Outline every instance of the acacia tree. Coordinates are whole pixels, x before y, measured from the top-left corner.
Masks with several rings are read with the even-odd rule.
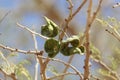
[[[98,18],[96,18],[97,15],[100,10],[102,3],[103,0],[99,0],[95,12],[93,12],[93,0],[83,0],[79,6],[75,11],[73,11],[74,5],[73,7],[73,3],[71,0],[67,0],[69,7],[68,6],[69,12],[68,17],[64,19],[62,27],[59,23],[58,25],[53,21],[46,16],[44,18],[46,22],[46,24],[42,26],[41,27],[41,33],[36,32],[38,31],[33,30],[26,26],[24,26],[18,22],[16,23],[18,27],[22,28],[27,31],[31,34],[34,42],[34,49],[36,50],[30,50],[26,51],[21,49],[15,48],[10,47],[2,44],[0,44],[0,48],[3,49],[7,50],[11,52],[10,54],[15,54],[19,53],[27,55],[34,55],[36,60],[36,62],[34,70],[35,71],[34,76],[34,80],[38,80],[39,74],[41,80],[64,80],[64,78],[68,75],[73,75],[77,76],[79,80],[91,80],[95,79],[96,80],[101,80],[103,79],[108,80],[106,79],[115,80],[119,80],[120,78],[119,73],[118,73],[113,69],[118,63],[119,65],[119,58],[114,58],[112,58],[112,62],[113,66],[111,67],[102,61],[102,56],[101,56],[99,51],[92,43],[90,39],[90,33],[92,25],[95,20],[100,23],[104,25],[104,26],[108,26],[108,27],[104,29],[113,36],[119,41],[120,41],[119,25],[118,21],[114,18],[110,18],[107,20],[109,21]],[[1,71],[4,76],[4,78],[5,80],[10,79],[7,77],[9,77],[14,80],[16,80],[23,79],[19,76],[25,77],[29,80],[31,80],[32,79],[28,71],[24,67],[23,65],[28,63],[26,62],[28,61],[21,62],[18,64],[16,64],[9,62],[2,51],[1,50],[0,54],[3,61],[3,65],[2,63],[0,67],[0,73]],[[81,34],[72,35],[69,30],[70,28],[70,24],[73,19],[81,10],[88,1],[86,12],[87,15],[86,20],[85,30],[84,32],[80,32]],[[46,75],[48,69],[47,69],[49,65],[52,61],[58,62],[62,64],[64,64],[64,68],[63,72],[59,73],[56,72],[53,67],[55,67],[56,66],[52,66],[52,71],[50,68],[51,73],[55,74],[53,75],[55,76],[50,76]],[[84,71],[82,72],[77,68],[73,65],[71,63],[74,58],[75,55],[83,56],[85,57],[84,61],[84,65],[81,69]],[[90,71],[90,67],[94,65],[94,64],[90,62],[93,61],[97,63],[102,67],[99,71],[104,77],[100,77],[95,75]],[[45,41],[44,46],[44,50],[39,50],[38,48],[38,44],[37,37],[35,36],[39,36],[39,37],[44,39]],[[60,59],[56,59],[56,56],[60,54],[69,57],[68,63]],[[120,51],[117,47],[115,56],[116,57],[116,55],[119,56]],[[118,2],[117,4],[112,7],[114,8],[120,5],[119,4]],[[73,71],[71,72],[67,69],[71,68]],[[2,21],[5,17],[3,17]],[[43,54],[47,54],[47,56],[45,55]],[[38,73],[39,71],[40,69],[40,73]],[[6,16],[8,13],[5,15]],[[117,27],[112,27],[115,26]],[[1,35],[3,34],[2,32]],[[111,24],[112,22],[112,26]],[[40,64],[40,68],[39,66]]]

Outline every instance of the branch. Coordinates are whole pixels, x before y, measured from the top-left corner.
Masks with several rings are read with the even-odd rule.
[[[11,11],[9,11],[6,13],[5,14],[0,21],[0,24],[2,22]]]
[[[14,73],[8,74],[5,72],[0,68],[0,73],[1,71],[4,75],[9,77],[13,79],[13,80],[17,80],[17,79]]]
[[[72,72],[69,72],[60,74],[57,75],[49,78],[46,80],[51,80],[56,78],[59,77],[67,75],[77,75],[77,74]]]
[[[69,23],[73,18],[81,9],[83,7],[87,0],[84,0],[81,5],[77,8],[77,9],[73,14],[72,11],[73,5],[71,0],[67,0],[70,6],[69,9],[70,10],[69,15],[67,19],[64,20],[66,21],[65,28],[64,27],[63,31],[59,37],[60,37],[60,40],[62,40],[64,36],[66,31],[67,31],[69,24]],[[74,56],[73,54],[69,59],[68,61],[69,65],[71,63]],[[63,72],[65,73],[69,67],[70,66],[66,66]],[[64,76],[62,76],[61,79],[62,80],[64,79]]]
[[[117,72],[114,71],[109,68],[103,61],[95,59],[92,60],[99,64],[108,71],[110,71],[108,72],[118,80],[120,80],[119,75],[118,76]]]
[[[27,27],[22,25],[18,23],[17,24],[18,26],[24,29],[25,29],[33,34],[37,35],[45,39],[48,39],[48,37],[46,37],[34,31],[33,31]]]
[[[65,33],[67,30],[70,22],[74,17],[81,9],[85,4],[87,1],[88,0],[84,0],[74,13],[72,13],[72,11],[73,5],[71,0],[67,0],[70,6],[69,9],[70,10],[68,18],[66,19],[65,20],[66,23],[64,29],[63,27],[63,32],[60,34],[59,39],[62,40],[65,34]]]
[[[11,66],[5,56],[0,52],[0,55],[2,59],[6,62],[6,66],[8,66],[11,72],[9,75],[6,71],[5,71],[0,68],[0,70],[4,75],[6,80],[6,76],[10,77],[14,80],[17,80],[16,76],[12,69],[10,68]]]
[[[120,37],[119,37],[112,32],[107,29],[104,31],[106,31],[113,36],[119,41],[120,41]]]
[[[26,54],[36,54],[41,53],[40,52],[39,50],[38,53],[35,52],[37,51],[29,51],[31,50],[27,51],[15,48],[10,48],[12,47],[5,46],[1,44],[0,43],[0,48],[2,48],[8,50],[12,52],[18,52]]]
[[[35,67],[35,69],[34,80],[38,80],[38,70],[39,62],[37,56],[35,55],[36,62]],[[36,37],[35,34],[32,34],[33,39],[34,43],[34,45],[36,52],[36,54],[38,50]]]
[[[38,57],[40,57],[44,59],[50,59],[48,60],[59,62],[67,66],[68,66],[75,71],[78,76],[79,74],[80,79],[82,80],[83,76],[82,75],[79,71],[80,70],[78,70],[73,66],[72,65],[65,62],[61,60],[52,58],[49,58],[38,55]]]
[[[86,34],[85,33],[86,41],[86,46],[85,44],[86,50],[86,56],[85,60],[84,73],[84,80],[90,79],[89,78],[89,73],[90,75],[89,68],[89,60],[90,56],[89,43],[89,32],[91,25],[90,24],[91,14],[92,4],[92,0],[90,0],[88,8],[88,12],[87,10],[88,14],[86,28],[86,32],[85,30]]]
[[[88,14],[87,21],[85,33],[86,41],[86,46],[85,44],[86,50],[86,56],[85,60],[84,73],[84,80],[89,79],[89,73],[90,75],[89,68],[89,64],[90,54],[89,43],[90,45],[89,40],[89,32],[92,24],[95,19],[97,14],[99,11],[101,6],[102,0],[99,1],[99,4],[97,8],[96,12],[94,12],[92,18],[91,16],[92,2],[92,0],[90,0],[88,8],[88,12],[87,10]]]
[[[70,57],[67,63],[70,64],[72,61],[74,57],[74,55],[70,56]],[[64,73],[66,73],[69,67],[70,66],[66,66],[63,72]],[[61,80],[65,79],[64,78],[64,74],[61,78]]]

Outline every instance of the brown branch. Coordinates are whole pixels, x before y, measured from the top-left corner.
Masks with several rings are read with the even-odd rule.
[[[73,5],[71,0],[67,0],[70,6],[69,9],[70,10],[69,15],[67,19],[65,19],[66,23],[64,28],[63,31],[59,37],[61,37],[58,39],[62,40],[64,36],[66,31],[67,31],[69,24],[69,23],[73,18],[81,9],[87,1],[88,0],[84,0],[81,5],[77,8],[77,9],[73,14],[72,11]],[[74,55],[70,57],[68,61],[69,65],[70,64],[74,56]],[[63,72],[65,73],[69,67],[70,66],[66,66]],[[62,76],[61,79],[62,80],[64,79],[64,76]]]
[[[78,8],[73,14],[71,19],[72,21],[72,19],[81,9],[85,4],[87,1],[88,0],[84,0],[80,6]]]
[[[18,26],[24,29],[25,29],[33,34],[37,35],[45,39],[48,39],[48,37],[46,37],[34,31],[33,31],[27,27],[22,25],[18,23],[17,24]]]
[[[91,20],[90,24],[92,24],[96,17],[101,7],[102,1],[104,0],[100,0],[99,3],[97,10],[95,11]]]
[[[86,55],[84,69],[84,80],[90,79],[89,78],[89,73],[90,75],[89,68],[89,60],[90,56],[89,43],[89,31],[91,26],[90,25],[91,14],[92,4],[92,0],[90,0],[88,8],[88,12],[87,10],[88,14],[86,28],[86,32],[85,30],[86,35],[85,33],[86,41],[86,46],[85,44],[86,50]]]
[[[18,52],[26,54],[37,54],[41,51],[38,51],[38,53],[35,52],[37,51],[29,51],[31,50],[27,51],[15,48],[10,48],[12,47],[5,46],[1,44],[0,43],[0,48],[2,48],[8,50],[12,52]]]
[[[72,61],[74,57],[74,55],[70,56],[70,57],[67,63],[70,64]],[[64,73],[66,73],[69,67],[70,66],[66,66],[63,72]],[[61,80],[65,79],[64,78],[64,74],[62,77],[61,75]]]
[[[57,75],[49,78],[46,80],[51,80],[56,78],[59,77],[67,75],[77,75],[77,74],[72,72],[69,72],[60,74]]]
[[[60,40],[62,40],[64,36],[66,31],[67,31],[69,24],[69,23],[74,17],[81,9],[85,4],[87,1],[88,0],[84,0],[74,13],[72,13],[71,14],[73,5],[71,1],[72,0],[67,0],[70,6],[69,8],[70,12],[68,18],[66,19],[65,20],[66,23],[64,28],[63,29],[64,32],[61,33],[59,37]]]
[[[89,73],[90,75],[89,68],[89,64],[90,54],[89,43],[90,45],[89,40],[89,33],[91,26],[91,25],[95,19],[97,14],[100,9],[102,1],[102,0],[99,1],[99,4],[97,8],[96,13],[95,11],[92,17],[91,16],[92,2],[92,0],[90,0],[88,8],[88,12],[87,10],[88,14],[87,21],[85,33],[86,41],[86,46],[85,44],[86,50],[86,56],[85,60],[84,73],[84,80],[89,79]]]
[[[72,65],[65,62],[61,60],[52,58],[49,58],[38,55],[38,57],[40,57],[44,59],[50,59],[48,60],[59,62],[67,66],[68,66],[76,72],[76,73],[80,78],[82,80],[83,78],[82,74],[78,71],[80,70],[78,70],[73,66]]]
[[[1,69],[0,68],[0,72],[1,72],[5,75],[13,79],[13,80],[17,80],[17,79],[14,73],[8,74]]]

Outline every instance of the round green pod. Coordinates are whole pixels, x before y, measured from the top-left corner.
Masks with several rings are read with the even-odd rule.
[[[53,34],[50,36],[53,37],[57,36],[59,32],[59,28],[58,27],[54,27],[53,25]]]
[[[59,27],[52,21],[50,21],[50,24],[53,28],[53,35],[52,36],[54,37],[58,35],[59,31]]]
[[[48,34],[50,35],[46,37],[53,37],[57,36],[59,32],[59,29],[58,25],[56,25],[53,21],[46,17],[44,17],[47,23],[47,25],[51,26],[52,28],[52,32],[51,30],[52,34],[49,34],[49,30],[47,33],[48,33],[47,36]]]
[[[74,47],[78,47],[80,42],[79,41],[79,37],[77,36],[72,36],[70,40],[71,45]]]
[[[69,52],[69,47],[67,47],[65,48],[60,51],[62,55],[63,54],[65,56],[70,56],[71,54]]]
[[[68,47],[69,43],[70,42],[67,42],[63,41],[64,42],[61,42],[60,47],[60,51],[62,54],[67,47]]]
[[[74,54],[80,53],[81,52],[79,48],[73,47],[68,47],[62,50],[64,51],[60,52],[65,56],[70,56]]]
[[[54,58],[57,54],[58,53],[48,53],[48,57],[50,58]]]
[[[47,53],[58,53],[59,51],[60,46],[59,41],[56,40],[52,38],[51,38],[47,40],[46,41],[44,45],[44,48]]]
[[[79,48],[83,54],[85,51],[85,50],[84,46],[80,46]]]
[[[45,36],[50,37],[53,35],[53,29],[54,31],[53,26],[49,25],[43,25],[45,26],[41,26],[41,34]]]

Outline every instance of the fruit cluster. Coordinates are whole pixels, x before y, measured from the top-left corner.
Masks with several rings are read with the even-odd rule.
[[[49,37],[49,39],[47,39],[44,45],[44,50],[45,48],[46,53],[48,53],[48,57],[52,58],[56,56],[59,52],[60,50],[60,54],[61,53],[65,56],[69,56],[74,54],[81,53],[82,52],[83,54],[84,50],[84,47],[82,46],[79,47],[79,42],[80,44],[79,37],[77,36],[73,36],[69,38],[66,39],[68,40],[64,40],[61,42],[53,38],[56,37],[58,35],[59,31],[59,27],[52,21],[46,17],[45,18],[45,19],[47,23],[47,24],[41,27],[41,34],[47,37]]]

